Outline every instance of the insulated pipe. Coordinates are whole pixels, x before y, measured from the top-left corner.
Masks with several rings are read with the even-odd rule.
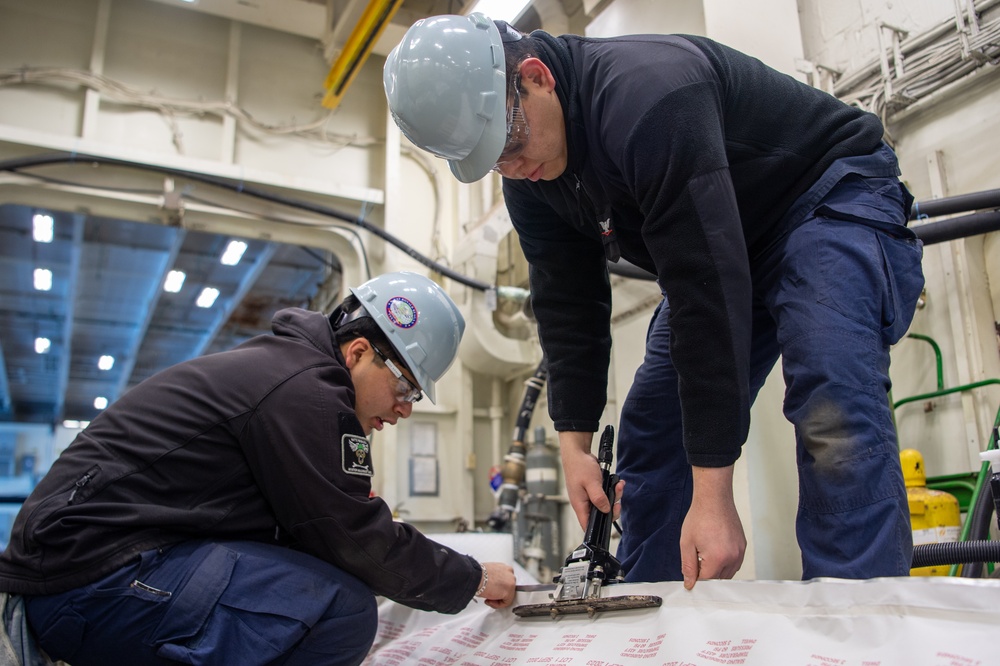
[[[914,202],[910,215],[910,219],[920,219],[969,211],[1000,208],[1000,189],[990,190],[919,202]]]
[[[1000,211],[975,213],[965,216],[943,220],[938,222],[911,227],[915,234],[927,245],[953,240],[1000,230]]]

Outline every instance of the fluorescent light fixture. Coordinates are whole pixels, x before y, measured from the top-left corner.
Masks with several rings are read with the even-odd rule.
[[[33,237],[36,242],[40,242],[49,243],[53,241],[54,233],[54,219],[49,215],[37,213],[33,217]]]
[[[247,243],[233,239],[228,245],[220,260],[222,264],[232,266],[237,265],[242,257],[247,248]]]
[[[51,341],[47,338],[41,337],[35,338],[35,349],[36,353],[41,354],[47,353],[51,347]]]
[[[173,270],[169,272],[164,284],[164,290],[168,292],[175,293],[180,291],[187,275],[182,271]]]
[[[108,405],[108,401],[106,397],[99,396],[94,399],[94,404],[93,402],[95,408],[101,410],[105,409]]]
[[[211,287],[204,288],[196,301],[197,307],[207,308],[211,307],[214,303],[219,295],[219,290]]]
[[[98,365],[99,369],[105,371],[109,370],[113,367],[115,360],[113,356],[107,355],[102,355],[98,361]]]
[[[62,424],[64,428],[71,429],[84,429],[89,425],[90,421],[68,420],[64,420]]]
[[[493,20],[503,20],[512,24],[518,19],[532,0],[478,0],[467,13],[478,12],[482,13]]]
[[[52,272],[47,269],[38,268],[34,270],[33,275],[34,289],[41,291],[49,291],[52,287]]]

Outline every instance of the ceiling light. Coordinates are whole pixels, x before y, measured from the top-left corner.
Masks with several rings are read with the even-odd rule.
[[[102,396],[97,396],[94,400],[93,404],[96,409],[103,410],[108,406],[108,402],[107,398]]]
[[[105,371],[109,370],[113,367],[115,360],[113,356],[107,355],[103,355],[99,358],[98,365],[99,369]]]
[[[52,284],[52,272],[47,269],[38,268],[34,270],[33,274],[34,288],[40,291],[47,291],[51,290]]]
[[[36,242],[41,242],[48,243],[52,242],[54,235],[54,219],[49,215],[39,213],[33,216],[33,237]]]
[[[196,305],[203,308],[208,308],[213,305],[220,293],[218,289],[207,287],[202,290],[202,291],[197,300]]]
[[[169,272],[164,284],[164,290],[168,292],[175,293],[179,292],[186,278],[186,274],[181,271],[174,270]]]
[[[35,349],[36,353],[41,354],[47,353],[51,347],[51,341],[47,338],[41,337],[35,338]]]
[[[483,13],[492,20],[503,20],[512,24],[518,19],[530,3],[531,0],[480,0],[473,5],[468,13],[477,12]]]
[[[247,248],[247,243],[233,239],[228,245],[220,260],[222,264],[232,266],[237,265],[242,257]]]

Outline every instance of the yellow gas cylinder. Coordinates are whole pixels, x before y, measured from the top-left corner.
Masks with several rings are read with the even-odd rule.
[[[900,453],[903,476],[907,492],[914,546],[928,544],[958,541],[960,532],[960,510],[958,501],[952,494],[927,488],[923,457],[919,452],[913,449],[905,449]],[[951,565],[938,565],[911,569],[911,575],[918,576],[947,575]]]

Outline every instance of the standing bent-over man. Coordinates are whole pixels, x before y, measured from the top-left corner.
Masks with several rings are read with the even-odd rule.
[[[591,446],[605,403],[611,343],[611,293],[607,263],[623,258],[655,275],[665,297],[650,321],[644,359],[621,410],[617,471],[625,482],[620,510],[624,534],[617,554],[631,581],[731,578],[742,565],[746,541],[732,491],[733,466],[748,435],[750,406],[780,354],[786,387],[784,413],[795,427],[800,499],[796,526],[805,578],[824,576],[850,578],[907,575],[912,551],[908,509],[888,399],[889,347],[906,332],[923,284],[920,243],[906,225],[912,198],[898,179],[898,166],[878,118],[769,68],[757,60],[702,36],[634,35],[603,39],[535,32],[524,36],[506,23],[475,15],[430,17],[413,25],[387,60],[383,78],[390,109],[403,133],[418,146],[447,159],[458,180],[471,183],[495,169],[503,176],[504,200],[530,266],[531,299],[548,365],[549,410],[559,437],[568,497],[583,525],[591,505],[610,511]]]

